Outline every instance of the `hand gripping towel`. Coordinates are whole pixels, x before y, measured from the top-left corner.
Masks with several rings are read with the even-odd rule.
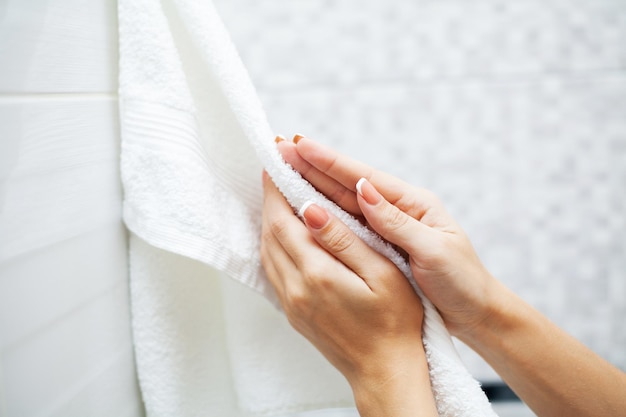
[[[194,302],[187,306],[184,301],[185,295],[194,298],[193,282],[197,283],[198,273],[190,271],[190,262],[212,267],[253,289],[276,304],[276,298],[261,269],[259,253],[262,195],[260,176],[263,167],[293,207],[300,208],[306,201],[312,201],[332,212],[373,248],[390,258],[409,279],[425,305],[424,338],[433,390],[440,416],[471,417],[495,415],[479,386],[462,364],[439,314],[417,287],[403,258],[381,239],[314,189],[282,160],[273,141],[274,136],[244,67],[210,0],[119,0],[120,61],[119,96],[122,144],[121,168],[124,191],[124,220],[131,233],[131,286],[138,281],[131,294],[133,304],[133,324],[140,381],[150,415],[186,414],[184,408],[193,409],[192,401],[206,401],[207,396],[191,395],[179,404],[168,403],[170,392],[198,392],[197,375],[167,375],[168,368],[147,366],[161,351],[164,361],[174,356],[184,362],[186,355],[202,356],[202,352],[171,347],[184,346],[185,326],[172,326],[171,315],[184,313],[186,324],[194,317]],[[323,406],[325,381],[321,380],[309,399],[305,391],[285,398],[302,404],[283,404],[285,410]],[[176,293],[176,297],[151,296],[141,285],[164,277],[169,276],[167,293]],[[226,338],[225,356],[237,350],[243,338]],[[206,303],[237,303],[233,297],[219,297],[213,293]],[[248,368],[240,368],[238,373],[223,366],[220,372],[232,372],[235,382]],[[270,414],[276,410],[258,408],[257,414]],[[196,372],[213,372],[209,366]],[[334,384],[328,384],[328,390],[336,390]],[[195,281],[184,279],[193,274]],[[182,284],[177,287],[177,274]],[[173,364],[169,372],[177,372]]]

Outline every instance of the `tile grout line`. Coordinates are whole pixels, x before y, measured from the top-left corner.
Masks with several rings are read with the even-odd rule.
[[[63,93],[10,93],[0,92],[0,103],[5,103],[26,102],[36,100],[40,101],[59,100],[90,100],[113,99],[118,99],[118,92],[109,92]]]

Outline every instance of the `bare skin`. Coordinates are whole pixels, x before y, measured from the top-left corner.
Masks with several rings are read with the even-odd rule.
[[[372,250],[337,219],[316,205],[310,206],[304,213],[306,225],[299,219],[269,178],[264,172],[264,206],[261,257],[266,272],[278,295],[287,316],[292,326],[307,338],[346,377],[352,388],[360,416],[428,417],[437,415],[429,380],[428,369],[421,337],[423,309],[419,299],[402,273],[386,258]]]
[[[626,375],[567,334],[496,280],[483,266],[466,235],[445,210],[440,201],[431,192],[413,187],[391,176],[342,155],[310,139],[298,137],[297,144],[281,140],[278,146],[284,158],[319,190],[348,211],[364,219],[369,226],[390,242],[406,251],[416,280],[426,295],[437,307],[451,333],[465,342],[481,355],[531,408],[539,417],[564,416],[626,416]],[[352,257],[370,260],[355,247]],[[293,321],[310,322],[310,317],[297,314]],[[361,178],[365,178],[359,193],[354,187]],[[326,333],[323,323],[317,329],[317,335]],[[349,241],[342,251],[351,251]],[[404,290],[396,286],[394,295]],[[395,303],[395,298],[390,298],[388,307]],[[378,360],[373,355],[365,360]],[[290,271],[282,279],[296,272]]]

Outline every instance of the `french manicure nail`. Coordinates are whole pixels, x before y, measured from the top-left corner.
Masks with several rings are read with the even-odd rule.
[[[329,220],[329,216],[326,210],[310,201],[303,205],[299,212],[299,215],[304,218],[307,225],[314,229],[320,229],[326,225]]]
[[[278,143],[283,141],[286,140],[284,136],[280,135],[277,135],[275,139],[275,143]]]
[[[306,137],[304,135],[300,134],[295,134],[294,139],[293,137],[293,141],[296,145],[302,138]]]
[[[364,178],[361,178],[356,185],[357,192],[361,195],[368,204],[373,205],[377,204],[382,200],[382,196],[371,183]]]

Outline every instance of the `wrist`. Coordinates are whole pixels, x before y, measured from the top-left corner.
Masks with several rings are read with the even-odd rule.
[[[420,341],[419,346],[407,350],[402,354],[377,361],[373,361],[358,372],[349,381],[353,390],[355,401],[360,414],[363,417],[390,415],[397,417],[412,416],[437,416],[436,409],[430,385],[429,372],[424,350]]]
[[[448,310],[443,309],[442,314],[449,331],[452,335],[465,342],[480,336],[484,329],[504,319],[506,315],[507,301],[510,291],[489,273],[481,264],[463,272],[465,287],[457,290],[464,295],[456,300]]]
[[[482,354],[484,350],[493,350],[499,344],[505,342],[508,337],[519,332],[520,328],[527,325],[525,318],[530,314],[527,310],[529,306],[503,284],[494,279],[494,280],[485,297],[485,301],[481,308],[479,319],[472,325],[461,331],[456,332],[455,336],[478,352]]]

